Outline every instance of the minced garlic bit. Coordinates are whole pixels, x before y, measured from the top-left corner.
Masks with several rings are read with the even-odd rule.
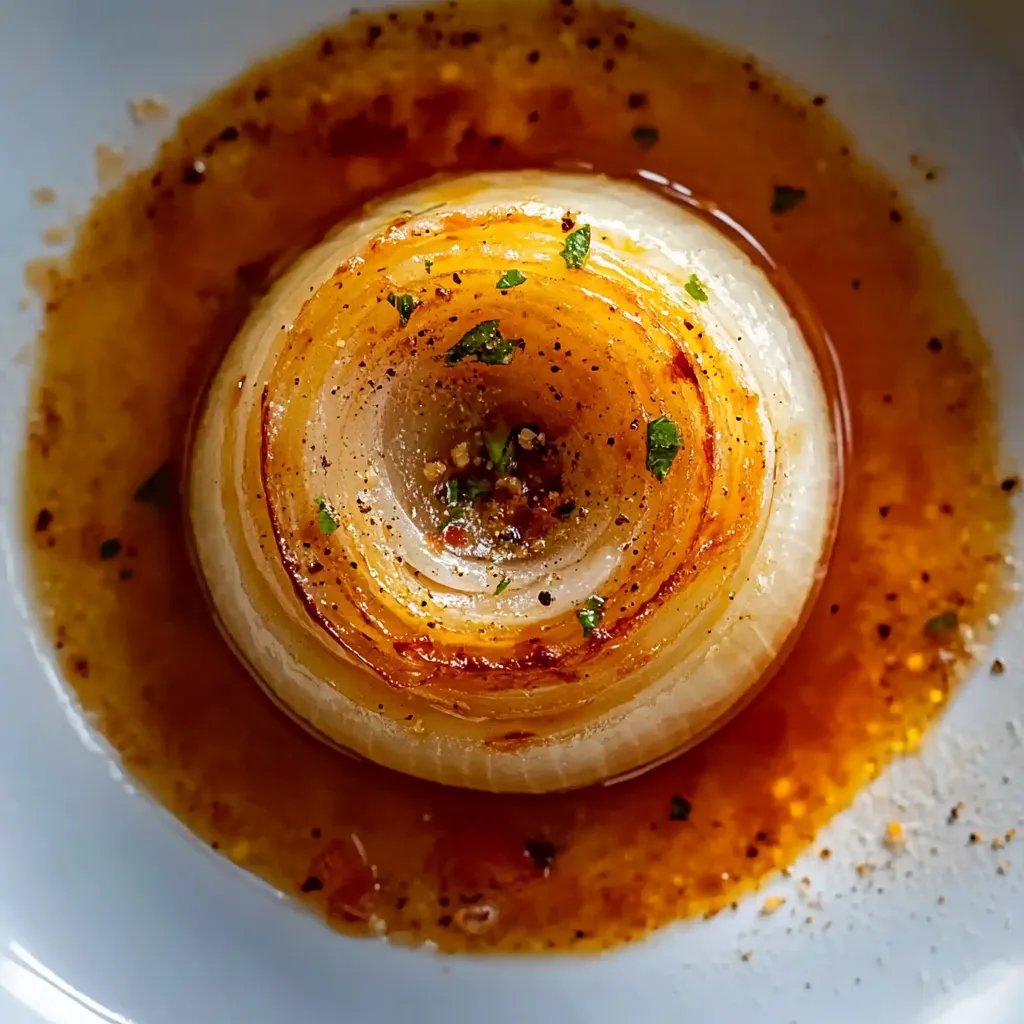
[[[769,916],[773,914],[783,906],[786,902],[786,897],[776,896],[766,898],[761,909],[762,916]]]
[[[434,461],[426,463],[423,470],[423,475],[428,482],[435,483],[439,481],[444,475],[446,471],[446,464],[441,461]]]
[[[536,432],[528,427],[524,427],[519,431],[517,439],[520,446],[525,450],[532,450],[537,447],[542,447],[546,439],[544,432]]]
[[[926,661],[924,655],[919,652],[915,652],[907,657],[905,663],[908,670],[917,673],[923,671],[926,666]]]
[[[786,799],[792,792],[793,787],[792,782],[789,778],[783,777],[776,780],[772,786],[772,795],[778,800]]]
[[[134,124],[139,125],[164,118],[167,113],[167,105],[157,97],[142,97],[129,101],[128,105],[131,118]]]
[[[451,457],[454,464],[458,469],[464,469],[469,465],[470,459],[468,442],[462,442],[451,449]]]

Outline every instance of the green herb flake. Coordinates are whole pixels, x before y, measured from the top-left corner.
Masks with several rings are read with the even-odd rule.
[[[392,292],[388,295],[387,300],[398,312],[399,316],[399,322],[401,327],[406,326],[413,312],[421,303],[411,295],[407,294],[397,294]]]
[[[519,339],[505,339],[498,328],[499,320],[492,320],[479,323],[469,331],[453,346],[447,351],[445,361],[447,366],[454,366],[466,358],[471,357],[482,363],[489,365],[507,365],[513,358]]]
[[[708,301],[708,295],[703,284],[695,274],[691,274],[684,286],[685,291],[693,298],[697,301],[702,302]]]
[[[802,202],[806,197],[806,191],[802,188],[783,185],[776,185],[774,188],[773,199],[770,209],[773,214],[782,214],[791,210]]]
[[[679,450],[683,447],[682,438],[677,424],[665,415],[647,423],[647,448],[646,467],[659,481],[664,481]]]
[[[591,229],[589,225],[583,225],[566,236],[564,247],[560,253],[566,264],[567,268],[581,268],[589,253],[591,240]]]
[[[959,622],[957,613],[953,611],[947,611],[928,619],[925,623],[923,629],[924,634],[930,636],[937,636],[948,632],[957,628]]]
[[[122,550],[122,542],[116,538],[111,538],[102,542],[99,548],[99,556],[101,560],[111,560],[117,557]]]
[[[504,575],[495,588],[495,596],[499,595],[507,589],[511,582],[510,578]]]
[[[653,126],[645,125],[637,125],[632,132],[632,138],[645,149],[649,149],[659,141],[660,135],[658,128]]]
[[[465,519],[467,514],[467,510],[465,505],[461,503],[457,503],[449,506],[445,516],[439,525],[439,529],[443,531],[445,529],[454,522]]]
[[[583,609],[579,610],[577,615],[583,630],[584,637],[588,639],[603,618],[603,607],[606,603],[605,599],[598,596],[591,596],[587,601]]]
[[[476,502],[481,498],[491,493],[492,489],[491,483],[485,479],[468,479],[459,481],[459,493],[460,499],[471,502]]]
[[[691,814],[692,808],[691,802],[679,795],[673,795],[670,806],[669,816],[669,820],[685,822],[689,820]]]
[[[317,525],[322,534],[329,536],[338,530],[340,524],[332,507],[325,497],[321,495],[316,500],[317,513],[316,518]]]
[[[493,435],[485,439],[485,446],[489,461],[493,464],[495,471],[502,475],[506,474],[515,464],[515,442],[518,431],[514,430],[507,435]]]
[[[133,495],[133,500],[140,503],[147,504],[161,511],[167,511],[173,507],[177,499],[177,489],[173,466],[169,460],[161,464],[136,490]]]
[[[451,505],[457,503],[459,496],[459,484],[457,479],[453,478],[446,481],[445,488],[445,503]]]
[[[427,273],[430,274],[434,261],[428,258],[424,260],[424,265]]]
[[[510,269],[501,276],[496,285],[496,288],[504,290],[515,288],[523,284],[528,279],[517,269]]]

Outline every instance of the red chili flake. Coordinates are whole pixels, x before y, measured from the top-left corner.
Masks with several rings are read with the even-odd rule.
[[[430,652],[433,648],[433,640],[428,636],[421,636],[408,640],[397,640],[392,643],[393,648],[397,654],[403,655],[409,652],[418,653]]]
[[[453,547],[461,547],[465,545],[469,539],[467,531],[463,528],[452,523],[443,530],[443,535],[445,543]]]

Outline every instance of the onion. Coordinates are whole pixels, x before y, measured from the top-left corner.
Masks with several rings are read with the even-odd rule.
[[[369,208],[299,259],[247,320],[212,382],[193,443],[189,503],[197,559],[223,629],[261,684],[307,728],[339,747],[404,772],[443,783],[497,791],[549,791],[621,777],[692,745],[720,722],[772,671],[800,625],[827,558],[838,489],[839,448],[822,376],[801,330],[768,280],[743,252],[697,214],[636,185],[586,175],[522,172],[447,178]]]

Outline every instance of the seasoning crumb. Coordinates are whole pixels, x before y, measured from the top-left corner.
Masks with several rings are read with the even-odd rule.
[[[167,113],[167,106],[165,102],[156,97],[149,96],[131,100],[128,105],[130,115],[134,124],[138,126],[164,118]]]
[[[444,475],[446,470],[446,464],[440,460],[427,463],[423,469],[423,475],[428,482],[435,483],[439,481]]]
[[[766,898],[760,912],[762,916],[770,916],[780,909],[786,902],[786,897],[776,896]]]
[[[947,820],[947,824],[953,824],[957,822],[960,816],[966,807],[964,801],[960,801],[951,808]]]
[[[55,190],[53,188],[44,186],[33,189],[30,194],[32,203],[38,206],[52,205],[56,201],[57,197]]]
[[[983,841],[983,837],[980,833],[976,832],[971,832],[968,839],[969,844],[975,845]]]
[[[1001,675],[1005,673],[1006,669],[1006,665],[1003,659],[996,657],[992,662],[990,666],[990,672],[994,675]]]
[[[1006,875],[1008,872],[1011,864],[1007,861],[1002,861],[997,867],[997,874],[1002,875]]]
[[[464,469],[469,465],[470,459],[468,442],[462,442],[451,449],[451,456],[453,464],[459,469]]]
[[[897,849],[902,848],[905,843],[905,834],[902,824],[898,821],[891,821],[887,826],[884,841],[886,846],[891,849]]]

